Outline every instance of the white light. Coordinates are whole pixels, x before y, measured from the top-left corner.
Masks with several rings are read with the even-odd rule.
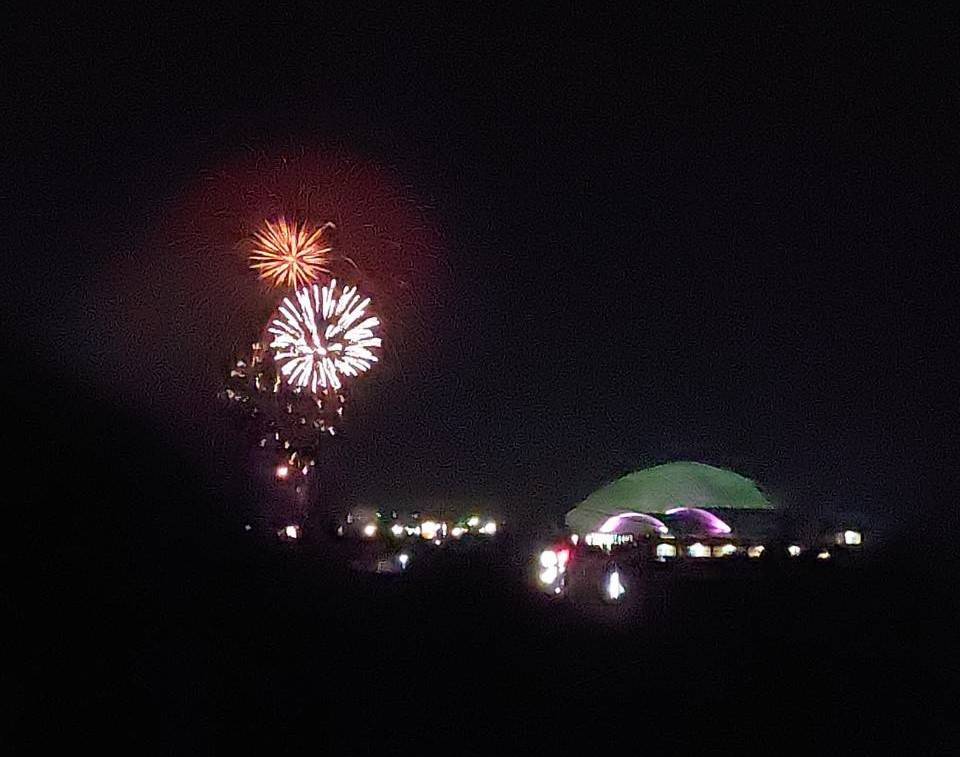
[[[485,524],[480,530],[482,534],[493,535],[497,532],[497,526],[495,522],[491,521]]]
[[[459,539],[464,532],[463,528],[458,526],[452,527],[451,533],[453,537]]]
[[[298,527],[294,525],[287,525],[284,530],[285,535],[289,538],[294,539],[298,538]]]
[[[756,545],[748,548],[747,553],[749,558],[759,558],[763,553],[765,549],[763,545]]]
[[[423,522],[420,528],[420,535],[427,540],[433,540],[440,528],[439,524],[433,521],[428,520],[428,521]]]
[[[399,524],[394,523],[391,527],[391,532],[394,536],[398,538],[402,536],[404,532],[404,528]]]
[[[615,570],[609,576],[606,589],[608,597],[612,600],[618,600],[625,592],[625,588],[621,582],[619,572]]]
[[[276,469],[276,477],[280,479],[284,479],[288,477],[289,473],[289,467],[286,465],[279,465]]]
[[[542,584],[549,585],[555,582],[559,574],[555,566],[545,567],[545,569],[539,573],[539,579]]]
[[[571,543],[575,546],[578,544],[579,540],[579,535],[575,533],[570,535],[570,539]]]
[[[831,556],[829,550],[821,550],[817,555],[817,559],[824,560],[830,559]]]
[[[554,588],[554,594],[559,595],[561,592],[561,588],[558,586]]]
[[[479,524],[481,519],[477,516],[472,516],[467,520],[467,525],[471,528],[476,528]]]
[[[245,524],[244,529],[246,531],[250,531],[252,527],[251,526],[250,524]]]
[[[400,564],[402,569],[405,569],[407,564],[409,560],[409,555],[405,553],[399,553],[398,560]]]
[[[375,536],[377,532],[377,527],[374,523],[370,523],[365,525],[363,529],[363,535],[368,538],[371,538]]]
[[[560,550],[556,553],[557,557],[557,562],[560,572],[563,572],[569,559],[569,550],[565,549]]]
[[[714,547],[713,552],[713,557],[726,557],[736,553],[736,547],[730,543]]]
[[[675,545],[671,544],[659,543],[656,548],[656,556],[661,559],[676,557],[677,549]]]
[[[862,535],[860,532],[853,530],[845,530],[843,533],[844,544],[849,545],[860,545],[862,542]]]
[[[791,545],[786,549],[791,557],[795,557],[799,556],[802,550],[800,546],[796,545]]]
[[[558,558],[556,552],[552,550],[545,550],[540,553],[539,559],[540,565],[545,568],[555,567],[558,563]]]
[[[370,298],[361,300],[354,287],[345,286],[338,292],[336,280],[332,280],[321,289],[318,285],[306,286],[294,291],[297,305],[287,296],[279,306],[277,315],[267,328],[274,338],[270,344],[280,373],[289,385],[319,393],[317,388],[340,390],[342,378],[355,376],[368,370],[379,359],[372,350],[378,350],[382,345],[381,338],[374,335],[379,322],[375,317],[363,318]]]
[[[711,551],[709,547],[698,542],[689,546],[687,551],[690,556],[696,558],[703,558],[710,557]]]
[[[438,537],[438,539],[435,539],[433,543],[437,546],[441,545],[441,541]]]

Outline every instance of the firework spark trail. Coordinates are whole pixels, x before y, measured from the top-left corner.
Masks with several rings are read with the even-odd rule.
[[[343,378],[354,377],[370,369],[379,359],[370,348],[381,348],[382,340],[374,334],[380,320],[372,316],[363,318],[371,299],[361,299],[355,287],[345,286],[339,293],[335,279],[325,286],[304,286],[295,292],[297,304],[286,296],[278,308],[278,315],[267,329],[275,337],[270,345],[281,374],[291,386],[309,388],[313,392],[330,389],[337,391],[341,388]]]
[[[253,235],[254,247],[250,255],[251,269],[258,270],[260,278],[268,281],[275,286],[301,287],[317,279],[318,274],[330,272],[326,267],[332,248],[323,241],[324,232],[333,226],[329,223],[308,233],[306,224],[288,223],[284,217],[274,223],[267,221],[262,228]]]

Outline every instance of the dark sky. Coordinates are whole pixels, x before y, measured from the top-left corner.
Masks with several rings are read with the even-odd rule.
[[[26,22],[15,41],[17,102],[7,121],[16,134],[6,191],[20,184],[27,211],[13,233],[24,250],[23,275],[42,286],[38,298],[14,290],[8,300],[37,330],[36,359],[64,381],[131,412],[184,454],[207,453],[208,431],[193,412],[209,395],[189,374],[195,340],[207,341],[188,297],[178,298],[170,261],[182,252],[155,243],[205,175],[246,156],[344,150],[385,170],[431,221],[439,264],[422,277],[424,319],[410,321],[402,365],[386,366],[360,396],[334,466],[359,499],[438,497],[495,501],[517,515],[560,512],[618,473],[678,457],[731,466],[803,508],[912,511],[918,495],[923,422],[911,407],[922,373],[923,339],[933,326],[918,306],[950,295],[928,264],[946,244],[935,223],[950,207],[940,196],[950,155],[936,152],[957,98],[941,98],[944,26],[916,11],[884,6],[848,17],[810,8],[795,11],[703,4],[626,16],[580,8],[503,13],[484,9],[359,11],[319,4],[295,13],[268,6],[255,14],[94,10]],[[123,377],[168,358],[161,334],[192,334],[180,356],[177,391],[136,390]],[[175,309],[157,312],[140,287],[154,279]]]

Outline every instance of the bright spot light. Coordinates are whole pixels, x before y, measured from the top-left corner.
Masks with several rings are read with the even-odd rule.
[[[391,527],[391,532],[394,536],[398,538],[402,536],[404,532],[404,528],[399,524],[394,523]]]
[[[405,569],[407,564],[409,560],[409,555],[405,553],[400,553],[398,556],[398,560],[400,564],[402,569]]]
[[[497,530],[497,526],[495,522],[491,521],[485,524],[480,530],[483,533],[489,535],[494,535]]]
[[[285,527],[284,532],[287,537],[293,539],[298,539],[298,527],[294,525],[289,525]]]
[[[845,530],[843,533],[844,544],[853,546],[862,544],[862,535],[860,532],[853,530]]]
[[[817,559],[824,560],[830,559],[831,556],[829,550],[821,550],[817,555]]]
[[[615,569],[608,577],[606,589],[607,595],[610,599],[616,601],[625,593],[625,588],[621,582],[619,572]]]
[[[671,544],[661,543],[656,546],[656,556],[661,559],[676,557],[677,551],[676,545]]]
[[[440,527],[438,523],[429,520],[422,523],[420,529],[420,534],[425,540],[434,540]]]
[[[563,549],[556,552],[557,563],[561,572],[564,570],[569,558],[570,553],[568,549]]]
[[[479,516],[474,515],[468,519],[467,524],[470,528],[475,528],[479,526],[480,520]]]
[[[282,464],[276,468],[276,477],[280,479],[284,479],[288,477],[289,473],[289,466]]]
[[[250,531],[252,527],[251,526],[250,524],[245,524],[244,529],[246,531]]]
[[[571,534],[570,539],[571,543],[575,546],[578,544],[579,540],[579,535],[574,533],[575,534]]]
[[[698,542],[689,546],[687,552],[691,557],[700,558],[710,557],[711,551],[709,547]]]
[[[801,548],[797,545],[790,545],[787,550],[791,557],[795,557],[799,556],[801,552]]]
[[[435,544],[433,545],[440,546],[441,544],[441,540],[439,539],[435,539],[433,543]]]
[[[558,563],[558,557],[556,552],[552,550],[545,550],[541,552],[539,559],[540,565],[545,568],[555,567]]]
[[[363,535],[368,538],[371,538],[375,536],[377,532],[377,527],[374,523],[370,523],[365,525],[363,529]]]
[[[558,586],[554,588],[554,594],[559,595],[561,592],[561,588]]]
[[[545,567],[545,569],[539,573],[539,579],[542,584],[547,585],[553,584],[558,577],[558,572],[555,566]]]
[[[451,531],[452,536],[459,539],[464,532],[463,527],[455,526]]]
[[[763,545],[756,545],[748,548],[747,553],[749,558],[759,558],[763,553],[765,549]]]

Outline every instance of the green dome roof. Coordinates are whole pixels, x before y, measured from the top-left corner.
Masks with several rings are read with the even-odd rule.
[[[566,519],[568,526],[579,531],[588,531],[595,528],[607,518],[624,512],[663,513],[676,507],[705,508],[743,508],[748,509],[769,508],[773,507],[753,481],[731,471],[696,462],[673,462],[641,470],[624,476],[600,488],[567,514]]]

